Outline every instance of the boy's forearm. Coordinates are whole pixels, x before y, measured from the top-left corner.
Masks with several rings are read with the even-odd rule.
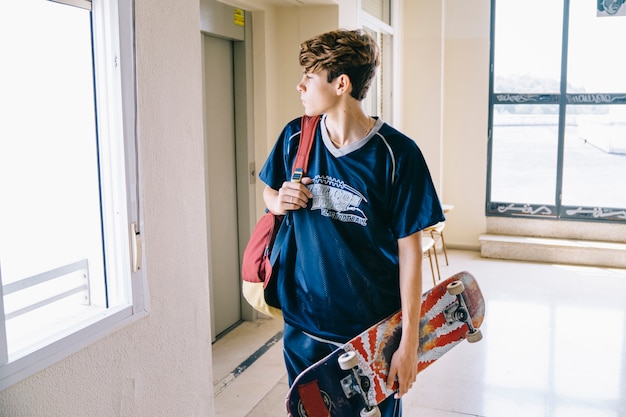
[[[403,332],[402,343],[409,343],[416,352],[419,344],[419,324],[421,309],[422,281],[422,261],[423,257],[422,248],[422,232],[418,232],[413,235],[399,240],[400,284],[400,290],[402,306],[403,322]]]
[[[281,214],[276,211],[276,204],[278,197],[278,191],[268,186],[266,186],[263,191],[263,199],[266,206],[268,210],[275,214]]]

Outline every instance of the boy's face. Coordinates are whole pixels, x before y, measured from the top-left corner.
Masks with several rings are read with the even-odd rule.
[[[322,70],[314,73],[310,72],[304,72],[301,80],[297,85],[297,89],[300,93],[300,97],[305,110],[304,113],[310,116],[326,113],[335,106],[338,102],[340,94],[336,87],[337,79],[327,82],[328,70]]]

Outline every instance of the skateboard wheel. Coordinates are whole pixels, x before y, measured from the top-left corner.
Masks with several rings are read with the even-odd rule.
[[[464,285],[462,281],[454,281],[447,285],[447,290],[449,294],[455,296],[462,293],[465,289]]]
[[[360,417],[381,417],[381,414],[379,409],[377,406],[373,406],[369,411],[365,409],[362,409],[360,413]]]
[[[354,351],[349,351],[339,356],[338,360],[340,368],[343,370],[349,370],[357,366],[358,364],[358,360]]]
[[[479,341],[482,340],[482,332],[478,329],[477,329],[473,332],[468,332],[467,335],[467,339],[469,343],[474,343]]]

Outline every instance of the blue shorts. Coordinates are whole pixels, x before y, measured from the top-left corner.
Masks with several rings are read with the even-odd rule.
[[[290,387],[298,374],[319,360],[336,350],[341,344],[335,344],[331,342],[326,342],[315,339],[301,331],[285,323],[284,328],[283,351]],[[381,417],[401,417],[402,413],[401,400],[391,396],[380,404]]]

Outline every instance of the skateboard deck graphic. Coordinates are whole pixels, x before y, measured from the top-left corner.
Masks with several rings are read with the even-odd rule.
[[[295,379],[287,396],[286,403],[288,415],[295,417],[321,417],[378,416],[376,405],[395,393],[396,387],[392,390],[387,389],[386,380],[392,355],[399,345],[401,334],[401,312],[397,312],[368,329],[304,371]],[[469,272],[460,272],[443,281],[422,295],[418,372],[422,371],[467,337],[469,341],[478,341],[482,337],[479,328],[483,321],[485,309],[483,296],[474,277]]]

